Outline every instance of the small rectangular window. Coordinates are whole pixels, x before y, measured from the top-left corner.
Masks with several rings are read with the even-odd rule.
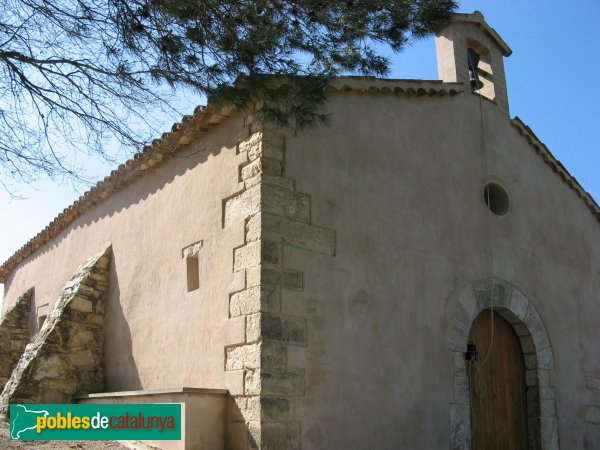
[[[186,257],[187,271],[187,288],[188,292],[194,291],[199,288],[199,261],[197,256]]]
[[[202,246],[202,240],[187,247],[182,250],[182,256],[185,260],[186,265],[187,287],[187,291],[190,292],[199,289],[200,283],[200,275],[198,254]]]
[[[49,303],[46,303],[41,305],[36,308],[37,330],[34,331],[37,332],[41,329],[49,314]]]

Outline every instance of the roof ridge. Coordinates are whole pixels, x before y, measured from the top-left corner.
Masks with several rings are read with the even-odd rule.
[[[451,21],[456,22],[462,22],[471,23],[477,25],[479,29],[488,34],[489,36],[502,51],[503,55],[507,57],[512,54],[512,50],[508,45],[496,31],[496,30],[487,23],[483,15],[480,11],[476,10],[472,13],[453,13]]]
[[[454,96],[464,92],[464,84],[460,82],[445,82],[441,80],[422,80],[400,79],[385,79],[373,77],[353,76],[345,76],[334,79],[327,89],[330,93],[343,92],[351,92],[375,94],[389,94],[413,96]],[[372,82],[368,84],[364,83],[365,81]],[[395,84],[391,87],[387,85]]]

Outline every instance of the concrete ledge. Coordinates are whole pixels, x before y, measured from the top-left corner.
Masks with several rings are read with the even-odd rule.
[[[167,394],[221,394],[226,395],[229,391],[222,389],[194,388],[187,387],[183,387],[179,388],[173,388],[149,390],[123,391],[100,393],[76,395],[75,400],[115,397],[142,396],[147,396]],[[85,403],[91,403],[90,401]]]
[[[160,403],[169,403],[182,404],[182,439],[178,441],[141,441],[144,445],[165,450],[190,450],[194,449],[221,450],[226,449],[227,432],[227,417],[229,397],[229,391],[222,389],[214,389],[183,387],[175,388],[132,391],[110,392],[80,395],[74,398],[76,402],[82,404],[104,404],[115,403],[119,404]]]

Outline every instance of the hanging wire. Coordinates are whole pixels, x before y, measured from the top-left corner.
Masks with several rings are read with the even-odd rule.
[[[489,346],[483,360],[479,361],[478,355],[468,361],[469,368],[475,372],[473,381],[471,376],[468,376],[470,388],[472,385],[474,394],[479,398],[483,398],[487,395],[485,383],[481,374],[481,368],[485,366],[489,360],[493,350],[494,334],[494,309],[495,309],[493,276],[494,272],[493,241],[493,222],[490,199],[490,189],[486,186],[484,189],[485,200],[487,205],[487,229],[488,235],[486,241],[488,245],[487,251],[488,261],[488,278],[490,285],[490,303],[491,325]],[[477,61],[472,60],[472,55],[468,53],[469,64],[474,70],[475,84],[471,85],[473,93],[479,96],[480,130],[484,181],[487,182],[488,178],[488,161],[482,96],[480,92],[482,85],[477,78]],[[471,438],[475,435],[476,427],[476,420],[471,420]],[[473,402],[469,401],[471,418],[474,418],[473,409]],[[492,428],[494,429],[494,418],[492,415]]]
[[[493,277],[494,271],[493,244],[493,222],[490,199],[490,190],[487,186],[483,189],[487,206],[487,227],[488,234],[487,241],[488,247],[487,251],[488,259],[488,279],[490,283],[490,306],[491,322],[490,343],[486,354],[481,363],[477,358],[476,363],[479,368],[483,367],[488,361],[492,353],[494,336],[494,310],[495,306],[494,295]],[[481,87],[477,81],[476,88],[472,91],[477,94],[479,98],[480,126],[483,171],[484,175],[484,180],[488,180],[488,163],[484,117],[483,110],[483,102],[481,92],[480,94]]]
[[[490,199],[490,188],[486,185],[484,189],[484,193],[487,206],[488,246],[488,270],[489,268],[488,278],[490,282],[491,324],[490,343],[487,353],[481,363],[476,359],[477,367],[483,367],[488,361],[492,353],[494,333],[494,306],[495,308],[493,278],[494,270],[493,245],[493,222]],[[484,180],[488,180],[488,164],[484,117],[483,110],[483,101],[480,91],[484,84],[478,80],[477,69],[480,58],[478,53],[471,48],[468,48],[467,55],[468,65],[470,76],[470,85],[473,93],[479,95],[480,131]]]

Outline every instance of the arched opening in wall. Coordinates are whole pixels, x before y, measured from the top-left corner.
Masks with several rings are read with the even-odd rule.
[[[473,321],[469,336],[470,351],[467,355],[467,373],[469,380],[469,391],[471,407],[472,450],[528,450],[527,395],[526,390],[524,357],[519,340],[508,321],[494,311],[488,309],[481,312]]]
[[[468,38],[466,43],[468,51],[466,56],[468,65],[473,60],[470,56],[474,50],[477,55],[478,60],[475,68],[476,74],[480,84],[479,89],[476,91],[481,95],[493,101],[496,97],[494,85],[494,77],[491,57],[489,49],[479,42],[474,40],[475,39]]]
[[[455,450],[472,450],[478,448],[472,445],[472,439],[478,428],[479,414],[475,418],[472,411],[471,379],[475,384],[478,380],[472,372],[470,358],[474,353],[484,366],[490,362],[483,363],[487,353],[487,346],[492,339],[475,338],[476,328],[488,329],[491,337],[491,324],[477,324],[481,313],[493,309],[494,313],[494,335],[492,347],[492,356],[502,345],[503,338],[498,339],[500,331],[496,331],[496,327],[503,326],[505,334],[510,334],[513,342],[516,335],[524,365],[528,450],[555,450],[559,448],[558,437],[558,425],[554,387],[552,386],[550,374],[554,367],[554,359],[550,339],[544,323],[535,306],[518,288],[503,280],[493,278],[476,281],[461,291],[457,299],[456,309],[451,321],[449,346],[453,353],[454,367],[454,399],[450,406],[450,449]],[[499,322],[498,317],[502,318],[505,322]],[[512,448],[510,447],[488,447],[492,448]],[[477,341],[469,343],[469,339]]]

